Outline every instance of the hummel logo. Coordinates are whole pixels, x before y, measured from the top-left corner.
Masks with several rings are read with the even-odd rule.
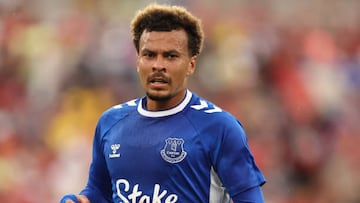
[[[120,144],[112,144],[111,146],[112,152],[113,153],[109,154],[109,158],[116,158],[120,157],[120,153],[117,153],[117,151],[120,147]]]

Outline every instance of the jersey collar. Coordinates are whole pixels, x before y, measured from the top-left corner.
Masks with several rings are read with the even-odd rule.
[[[183,110],[190,101],[192,96],[192,92],[188,90],[187,89],[185,97],[182,102],[173,108],[167,110],[157,111],[149,111],[143,108],[142,102],[144,100],[142,99],[141,98],[138,104],[137,109],[139,113],[140,114],[147,117],[162,117],[166,116],[173,115]]]

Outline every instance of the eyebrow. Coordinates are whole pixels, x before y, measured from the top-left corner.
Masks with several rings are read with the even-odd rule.
[[[161,53],[164,54],[169,54],[173,53],[177,54],[181,54],[182,53],[176,50],[172,49],[170,50],[168,50]],[[146,52],[157,53],[157,52],[147,48],[144,49],[139,51],[142,52]]]

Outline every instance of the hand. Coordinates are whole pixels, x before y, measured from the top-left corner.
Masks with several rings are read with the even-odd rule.
[[[80,195],[68,194],[69,195],[65,195],[61,200],[60,203],[90,203],[89,199],[85,196],[84,195]]]

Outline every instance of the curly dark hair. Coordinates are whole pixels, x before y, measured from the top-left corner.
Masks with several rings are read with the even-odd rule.
[[[188,39],[188,45],[189,53],[192,57],[201,53],[204,35],[203,32],[200,19],[197,18],[193,15],[187,10],[183,7],[179,6],[175,6],[155,4],[151,4],[144,9],[137,12],[135,16],[131,22],[131,29],[133,41],[137,52],[139,53],[139,44],[140,38],[144,30],[151,31],[169,31],[183,29],[187,33]]]

